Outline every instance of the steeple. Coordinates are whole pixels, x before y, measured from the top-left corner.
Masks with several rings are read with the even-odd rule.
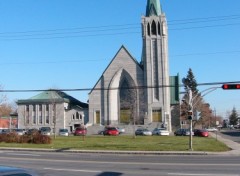
[[[162,11],[161,13],[161,9],[160,0],[148,0],[147,4],[146,13],[146,17],[153,16],[157,16],[161,15]]]

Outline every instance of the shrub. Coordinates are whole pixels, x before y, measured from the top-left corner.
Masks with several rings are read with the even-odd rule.
[[[51,142],[51,138],[50,137],[45,135],[37,134],[38,135],[34,135],[32,141],[32,143],[37,144],[50,144]]]
[[[10,133],[8,134],[0,134],[0,142],[13,143],[26,143],[43,144],[51,144],[51,142],[52,142],[50,137],[45,135],[38,134],[30,135],[25,135],[19,136],[18,134],[14,133]]]

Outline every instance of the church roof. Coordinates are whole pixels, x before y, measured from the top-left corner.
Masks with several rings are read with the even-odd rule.
[[[125,53],[126,52],[136,65],[141,68],[141,64],[139,63],[138,62],[130,53],[123,44],[118,51],[109,64],[104,71],[102,75],[98,80],[97,82],[92,89],[89,94],[91,94],[91,93],[95,88],[101,79],[104,74],[108,69],[112,63],[115,59],[116,57],[120,52],[122,49]]]
[[[146,11],[146,15],[147,17],[152,16],[157,16],[161,15],[162,11],[161,13],[161,9],[160,0],[148,0],[147,5]]]

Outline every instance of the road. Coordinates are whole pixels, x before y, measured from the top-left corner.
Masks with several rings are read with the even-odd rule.
[[[128,176],[204,176],[240,176],[240,156],[233,156],[207,155],[197,155],[193,156],[179,155],[174,156],[170,155],[169,156],[157,155],[153,156],[149,155],[125,155],[103,154],[89,154],[54,152],[40,152],[6,151],[0,151],[0,165],[4,165],[27,168],[35,170],[39,175],[50,176]]]
[[[235,142],[236,142],[240,143],[240,130],[239,129],[237,130],[222,130],[220,134],[221,135],[225,137],[223,138],[227,138]]]

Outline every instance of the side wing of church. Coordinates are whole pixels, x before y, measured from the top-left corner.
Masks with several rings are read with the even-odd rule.
[[[148,0],[146,10],[146,15],[142,17],[142,39],[143,43],[141,64],[137,62],[126,49],[125,47],[121,47],[92,90],[89,94],[89,123],[95,125],[136,124],[145,125],[154,123],[158,126],[162,126],[167,127],[170,132],[171,130],[171,116],[170,99],[168,53],[168,31],[166,18],[164,13],[162,12],[160,2],[159,0]]]

